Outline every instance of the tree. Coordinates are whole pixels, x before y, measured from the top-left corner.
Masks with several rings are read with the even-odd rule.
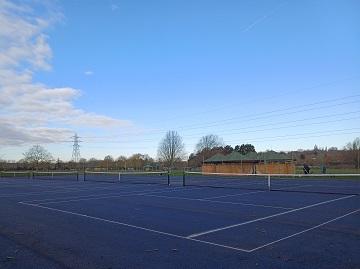
[[[99,165],[101,161],[100,161],[93,157],[91,157],[87,162],[87,168],[93,169],[97,167]]]
[[[64,167],[64,163],[61,159],[60,161],[60,158],[57,158],[55,165],[55,169],[57,170],[61,170],[65,169],[62,167]]]
[[[146,164],[148,164],[153,163],[153,159],[147,154],[135,153],[137,154],[134,154],[127,159],[128,166],[135,169],[135,170],[139,170],[143,169]]]
[[[314,155],[318,155],[319,152],[319,148],[315,143],[313,151]]]
[[[84,172],[86,170],[86,166],[87,160],[86,158],[80,158],[79,163],[79,165],[80,163],[82,167],[81,168]]]
[[[345,148],[351,152],[352,152],[353,159],[355,166],[355,168],[359,169],[360,167],[360,137],[356,137],[353,142],[349,142],[346,146]]]
[[[232,152],[233,152],[234,149],[233,148],[231,145],[226,145],[223,149],[224,154],[228,154]]]
[[[255,147],[251,144],[242,144],[241,146],[237,145],[236,147],[235,145],[235,151],[236,151],[244,155],[251,152],[256,152],[255,149]]]
[[[34,146],[30,148],[27,152],[23,153],[24,157],[24,161],[31,163],[37,170],[38,168],[40,163],[48,163],[52,161],[53,159],[52,155],[43,147],[39,145],[34,145]]]
[[[125,170],[127,169],[127,158],[124,156],[119,156],[116,160],[118,169]]]
[[[110,155],[108,155],[104,157],[105,162],[106,161],[113,162],[114,160],[114,158]]]
[[[111,165],[114,161],[114,158],[110,155],[108,155],[104,157],[104,161],[106,165],[106,169],[109,170],[110,167],[111,169]]]
[[[220,147],[224,145],[223,139],[219,137],[219,136],[211,134],[205,136],[203,136],[196,145],[196,150],[197,152],[201,152],[205,150],[207,151],[212,149],[216,147]]]
[[[161,141],[159,145],[158,152],[158,156],[161,161],[165,162],[165,163],[169,168],[173,167],[175,161],[180,160],[185,157],[185,147],[182,140],[181,136],[175,131],[168,131],[165,136]]]

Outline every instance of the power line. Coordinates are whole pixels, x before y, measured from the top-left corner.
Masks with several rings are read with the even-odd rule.
[[[189,128],[188,126],[183,126],[184,132],[196,129],[204,129],[207,127],[213,127],[222,126],[228,124],[234,124],[230,121],[238,120],[244,118],[241,122],[242,123],[256,119],[276,118],[282,116],[286,116],[297,113],[338,107],[348,104],[358,103],[360,100],[345,101],[345,99],[360,97],[360,95],[352,95],[339,98],[335,98],[311,103],[302,105],[282,108],[260,113],[253,115],[245,115],[237,117],[232,117],[221,121],[209,122],[207,124],[212,123],[212,125],[204,126],[204,124],[200,125],[192,124],[193,128]],[[246,139],[247,142],[254,141],[272,141],[294,139],[300,139],[303,134],[308,136],[303,138],[314,137],[320,137],[315,135],[317,132],[314,133],[285,135],[283,136],[274,136],[250,139]],[[227,132],[222,132],[223,135],[229,134],[234,135],[238,133],[229,133],[229,131],[242,130],[244,131],[238,134],[271,130],[269,129],[253,130],[243,129],[246,128],[251,128],[267,126],[271,126],[290,123],[290,121],[283,121],[279,123],[270,123],[249,127],[245,127],[241,129],[235,129],[227,130]],[[79,138],[76,133],[73,137],[73,152],[72,159],[75,161],[79,161],[80,157],[80,147],[79,142],[84,142],[79,140]],[[123,141],[103,141],[99,142],[93,141],[89,141],[89,143],[134,143],[138,142],[143,143],[148,142],[155,143],[159,138],[147,139],[139,139],[135,140]],[[337,113],[329,115],[295,120],[291,120],[291,123],[295,122],[308,121],[312,119],[326,118],[327,117],[345,115],[360,112],[355,110],[355,112],[341,113]],[[328,121],[309,123],[305,124],[307,125],[322,124],[343,121],[357,118],[345,118]],[[340,130],[328,130],[325,134],[319,136],[329,136],[336,135],[332,132],[337,132]],[[292,125],[277,128],[290,128],[304,126],[306,125]],[[190,138],[200,134],[191,134],[189,135],[183,135],[183,137]],[[161,129],[153,130],[153,134],[158,134]],[[245,141],[246,140],[240,137],[239,138],[236,143],[239,143],[239,140]],[[128,147],[121,147],[124,148],[136,148],[135,147]],[[132,136],[138,136],[140,135],[129,134]],[[341,130],[342,131],[349,131],[349,129]],[[147,148],[149,147],[143,146],[141,148]],[[345,135],[349,133],[341,133]],[[113,138],[121,136],[117,135]]]
[[[250,143],[257,142],[266,142],[290,140],[294,140],[310,138],[325,137],[329,137],[341,135],[354,134],[360,135],[360,130],[358,131],[346,132],[340,132],[334,133],[333,131],[325,132],[327,133],[309,135],[297,137],[294,135],[284,136],[280,136],[268,137],[264,139],[263,138],[246,140],[247,139],[238,139],[240,140],[244,140],[246,144],[247,143],[252,142]],[[107,145],[112,149],[135,149],[133,148],[145,150],[146,149],[152,149],[155,147],[151,146],[145,146],[139,147],[125,146],[117,147],[113,145]],[[102,149],[109,148],[106,146],[90,146],[87,148],[98,148]],[[227,141],[229,145],[230,144],[239,144],[239,140],[230,140],[232,141]],[[192,144],[187,144],[186,147],[196,146],[195,145],[196,143]]]
[[[234,121],[240,120],[242,119],[241,123],[262,119],[266,119],[276,117],[292,115],[303,112],[307,112],[317,110],[337,107],[345,105],[352,104],[360,102],[360,100],[355,100],[338,103],[319,106],[318,105],[322,104],[331,103],[347,99],[352,98],[360,97],[360,93],[356,95],[353,95],[316,102],[295,106],[277,109],[260,113],[255,112],[251,114],[227,118],[220,120],[203,123],[199,123],[187,125],[182,126],[174,127],[172,129],[188,131],[189,130],[194,130],[227,125],[234,124]],[[143,131],[139,134],[131,132],[127,132],[116,135],[116,137],[129,135],[134,136],[149,134],[157,134],[162,133],[167,131],[166,129],[157,129]]]
[[[294,89],[281,94],[261,98],[261,100],[269,100],[276,99],[295,93],[299,93],[303,94],[306,91],[312,90],[318,88],[326,87],[348,81],[359,79],[360,77],[359,75],[354,75],[356,76],[352,76],[336,80],[319,83],[316,84],[311,86],[303,87]],[[226,109],[230,106],[232,107],[238,105],[238,103],[233,103],[229,104],[229,103],[226,105],[217,107],[188,115],[181,114],[181,115],[168,118],[162,119],[162,121],[166,121],[171,120],[182,118],[192,117],[199,115],[207,114],[210,112],[218,111]],[[252,101],[247,101],[246,103],[247,105],[256,103],[260,100],[256,100]],[[276,91],[280,91],[279,89]]]
[[[247,122],[261,119],[265,119],[274,117],[285,116],[296,114],[302,112],[306,112],[328,108],[332,108],[336,106],[339,106],[356,103],[360,102],[360,100],[355,100],[347,102],[343,102],[339,103],[320,106],[316,105],[327,103],[330,103],[341,100],[357,97],[359,97],[360,95],[351,95],[353,96],[348,96],[340,98],[332,99],[324,101],[315,102],[307,104],[285,108],[278,109],[270,111],[259,113],[254,113],[247,115],[238,116],[210,122],[199,124],[195,124],[180,126],[174,129],[181,130],[188,130],[203,129],[207,127],[213,127],[226,125],[233,124],[233,121],[243,119],[241,122]],[[159,131],[163,132],[167,130],[164,129],[156,129],[152,132],[150,131],[149,133],[158,133]],[[278,112],[285,112],[283,113],[276,113]],[[304,108],[302,109],[296,109],[298,108]],[[306,107],[313,106],[310,108]]]
[[[282,109],[278,109],[266,112],[261,113],[241,116],[233,117],[216,121],[210,122],[206,124],[194,124],[178,128],[179,130],[184,129],[190,130],[191,129],[198,129],[206,127],[210,127],[219,126],[230,124],[235,120],[244,119],[242,122],[246,121],[250,121],[269,118],[276,116],[280,116],[294,114],[301,112],[305,112],[322,109],[327,108],[332,108],[335,106],[340,106],[360,102],[360,100],[345,102],[323,106],[301,109],[293,111],[294,109],[304,107],[319,105],[319,104],[332,102],[344,99],[353,98],[354,96],[343,97],[345,98],[335,99],[330,100],[318,102],[292,107]],[[284,112],[286,111],[290,111],[285,113],[275,113],[278,112]],[[360,95],[354,95],[359,97]],[[268,115],[272,113],[274,115]]]
[[[324,133],[329,136],[337,132],[349,131],[360,130],[360,128],[346,128],[344,129],[333,129],[321,131],[303,133],[299,133],[282,135],[273,136],[269,136],[258,138],[249,138],[251,139],[245,138],[240,138],[236,140],[226,140],[227,143],[233,142],[238,143],[240,143],[239,140],[243,140],[244,142],[257,141],[269,141],[268,139],[275,139],[270,141],[272,141],[282,140],[283,138],[294,137],[305,135],[324,134]],[[105,142],[99,142],[97,143],[112,144],[125,144],[139,142],[137,141],[107,141]],[[142,140],[141,142],[146,144],[147,143],[154,143],[154,141],[152,140]],[[253,131],[244,132],[244,133],[257,132],[260,130],[255,130]],[[128,148],[132,148],[130,145]],[[355,133],[359,132],[360,131],[356,131]],[[241,135],[240,132],[239,135]]]
[[[241,128],[230,129],[225,132],[216,132],[217,135],[233,135],[247,133],[253,133],[266,131],[274,129],[274,126],[280,126],[275,128],[277,129],[291,128],[308,126],[313,125],[318,125],[331,123],[348,121],[360,118],[360,116],[351,117],[331,120],[316,122],[308,122],[314,119],[325,118],[333,116],[339,116],[351,114],[359,113],[360,111],[353,111],[355,112],[342,113],[316,117],[311,118],[299,119],[291,122],[307,122],[302,124],[295,124],[282,126],[281,125],[286,124],[290,123],[288,121],[284,121],[277,123],[271,123],[252,126],[245,126]],[[158,138],[149,139],[151,138],[145,139],[134,139],[123,141],[125,140],[113,140],[93,141],[89,141],[89,143],[118,143],[141,142],[152,142]],[[192,138],[204,135],[204,131],[200,133],[185,135],[187,134],[181,136],[187,138]],[[271,126],[271,128],[253,129],[260,127],[265,127],[267,126]],[[240,133],[234,132],[228,132],[231,131],[241,131]]]
[[[319,136],[325,136],[343,134],[347,134],[358,133],[360,132],[360,128],[348,128],[344,129],[340,129],[332,130],[320,131],[303,133],[282,135],[264,137],[252,139],[243,139],[241,140],[250,141],[276,141],[286,139],[299,138],[318,137],[317,135],[320,134]],[[353,132],[340,133],[338,132],[343,132],[345,131],[355,131]],[[235,140],[231,140],[233,141],[227,141],[230,142],[235,142]],[[301,136],[305,135],[305,137]],[[306,136],[309,135],[311,136]],[[297,137],[300,136],[302,137]]]

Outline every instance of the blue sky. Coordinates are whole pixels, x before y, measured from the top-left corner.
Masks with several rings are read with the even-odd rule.
[[[0,83],[0,125],[4,126],[0,140],[0,159],[20,159],[24,151],[35,143],[44,145],[54,156],[66,160],[71,158],[72,144],[67,142],[75,131],[82,137],[81,156],[101,158],[109,154],[115,157],[140,152],[156,157],[157,146],[167,130],[176,130],[182,136],[188,153],[193,152],[195,145],[202,135],[217,134],[228,144],[253,143],[257,150],[291,150],[311,148],[316,144],[321,147],[342,147],[360,134],[360,21],[358,1],[281,1],[277,0],[259,1],[94,1],[24,2],[0,0],[0,17],[3,23],[0,29],[1,41],[0,76],[7,79]]]

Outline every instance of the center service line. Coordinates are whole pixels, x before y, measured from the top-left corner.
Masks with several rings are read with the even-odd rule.
[[[198,233],[187,236],[187,238],[193,238],[212,233],[232,228],[241,226],[260,221],[291,213],[294,212],[299,211],[310,208],[329,203],[345,199],[349,199],[358,195],[350,195],[352,196],[347,196],[322,202],[291,210],[279,213],[265,217],[260,218],[244,222],[236,224],[218,228]]]

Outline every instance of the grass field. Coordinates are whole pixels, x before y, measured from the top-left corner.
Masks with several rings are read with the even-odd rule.
[[[327,174],[360,174],[360,169],[352,168],[327,168],[326,171]],[[319,167],[311,167],[310,173],[315,174],[321,174],[322,172],[321,168]],[[302,166],[298,166],[300,167],[296,167],[296,174],[301,174],[303,173],[303,169]]]
[[[326,171],[327,174],[360,174],[360,169],[352,168],[327,168]],[[321,167],[311,167],[310,173],[313,174],[321,174],[322,172],[323,171],[319,168]],[[173,170],[175,171],[171,171],[170,175],[173,176],[182,176],[183,172],[182,170]],[[298,174],[304,174],[302,166],[297,166],[296,169],[295,173]],[[199,172],[202,171],[200,170],[202,169],[195,170]]]

